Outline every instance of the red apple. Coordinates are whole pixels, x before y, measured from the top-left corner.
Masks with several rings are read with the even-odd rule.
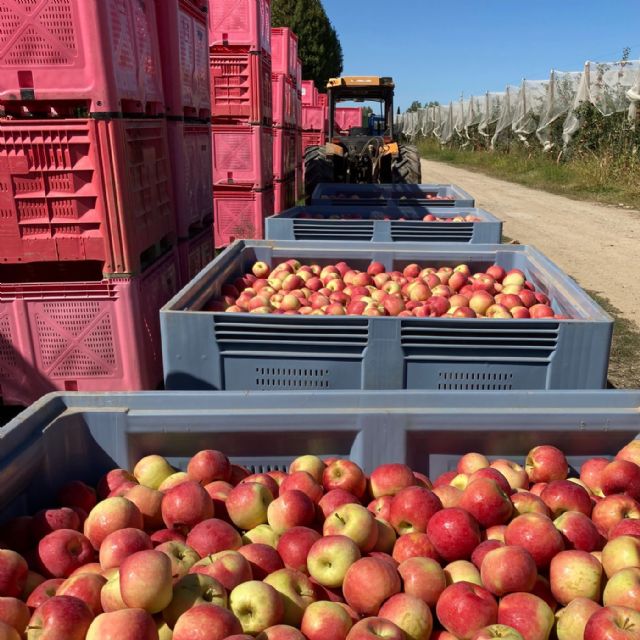
[[[104,570],[114,567],[119,567],[122,561],[127,557],[133,553],[144,550],[152,549],[153,545],[148,535],[140,529],[126,528],[112,532],[105,538],[100,546],[99,553],[100,566]]]
[[[596,527],[590,519],[582,513],[571,511],[567,511],[554,520],[554,525],[562,534],[564,543],[566,548],[589,552],[601,549],[603,540]]]
[[[280,496],[269,504],[267,512],[268,523],[276,534],[281,534],[288,529],[297,526],[307,526],[313,523],[315,516],[315,508],[312,499],[305,493],[299,490],[285,490],[281,487]]]
[[[396,541],[392,552],[392,556],[399,564],[405,560],[412,557],[426,557],[438,560],[440,557],[433,543],[427,534],[418,532],[401,535]]]
[[[55,596],[58,589],[65,581],[62,577],[55,579],[49,579],[37,585],[28,597],[26,603],[29,608],[33,610],[38,608],[42,604],[49,599]]]
[[[253,636],[268,628],[282,622],[284,611],[283,597],[271,585],[259,581],[251,580],[241,584],[234,588],[229,597],[229,608],[240,622],[243,632]]]
[[[297,490],[306,494],[314,503],[318,503],[323,495],[323,491],[322,487],[310,474],[305,471],[298,471],[288,475],[284,480],[280,486],[280,494],[292,490]]]
[[[430,490],[416,486],[409,486],[399,491],[393,498],[390,509],[389,522],[399,535],[416,532],[426,532],[428,523],[432,515],[443,508],[439,498]]]
[[[239,549],[242,545],[242,540],[238,532],[229,524],[216,518],[212,518],[199,523],[189,532],[186,540],[186,544],[197,552],[202,557],[229,549]]]
[[[559,553],[551,560],[549,573],[551,590],[555,599],[561,604],[566,606],[574,599],[580,597],[588,598],[596,602],[600,601],[601,587],[601,582],[603,575],[602,564],[592,555],[586,551],[568,550]]]
[[[322,537],[318,532],[307,527],[294,527],[284,532],[280,538],[277,545],[277,551],[286,567],[307,573],[307,556],[314,543]]]
[[[504,542],[494,539],[487,539],[480,543],[474,550],[471,556],[471,562],[480,570],[484,558],[489,552],[504,546]]]
[[[388,495],[381,496],[373,500],[368,504],[367,508],[373,513],[375,517],[381,518],[388,522],[391,514],[391,506],[394,496]]]
[[[352,539],[359,547],[364,552],[370,551],[374,549],[377,540],[378,532],[378,528],[372,513],[362,505],[356,504],[344,504],[326,518],[323,525],[323,535],[344,535]]]
[[[558,448],[551,445],[541,445],[530,450],[526,458],[525,469],[529,477],[531,483],[546,482],[550,482],[554,480],[563,480],[567,478],[568,472],[568,464],[565,455]]]
[[[372,472],[370,478],[371,495],[375,498],[385,495],[395,495],[400,491],[405,488],[416,484],[415,478],[412,471],[407,465],[395,463],[381,465]]]
[[[615,494],[606,497],[595,504],[592,511],[591,518],[598,529],[605,537],[608,536],[610,531],[619,523],[625,519],[640,519],[640,504],[635,500],[629,496],[624,494]]]
[[[506,545],[488,552],[483,559],[481,566],[482,585],[490,592],[497,596],[502,596],[520,591],[528,592],[533,588],[537,577],[537,568],[532,556],[523,547]]]
[[[54,596],[46,601],[35,610],[28,624],[28,638],[45,638],[49,640],[84,640],[93,619],[93,615],[87,604],[80,599],[70,596]]]
[[[189,530],[197,524],[213,517],[213,503],[210,496],[197,481],[185,481],[165,492],[161,505],[161,510],[164,523],[169,528]]]
[[[163,494],[159,491],[137,484],[127,490],[123,496],[137,506],[143,517],[143,526],[147,531],[160,529],[163,525],[161,507]]]
[[[327,491],[318,503],[323,515],[325,518],[331,513],[341,506],[350,503],[359,504],[358,498],[351,493],[342,489],[332,489]]]
[[[129,500],[123,497],[110,497],[98,503],[90,513],[84,523],[84,534],[90,541],[94,549],[98,550],[104,539],[114,531],[125,528],[143,528],[143,517],[137,506]]]
[[[165,553],[154,550],[137,551],[124,559],[120,566],[120,591],[123,602],[130,608],[140,608],[152,614],[160,612],[170,603],[172,596],[172,583],[171,562]]]
[[[317,539],[309,550],[307,560],[308,570],[313,579],[324,587],[333,588],[341,587],[348,569],[355,562],[360,559],[360,551],[358,546],[352,539],[342,535],[328,535]]]
[[[448,562],[460,559],[468,559],[475,548],[480,542],[480,532],[478,523],[472,515],[463,509],[459,508],[450,508],[439,511],[432,516],[428,523],[427,534],[438,554]]]
[[[100,480],[97,487],[97,497],[101,500],[107,497],[110,493],[121,485],[126,482],[137,482],[134,476],[129,471],[122,469],[113,469],[103,476]]]
[[[202,558],[189,569],[190,574],[200,573],[211,577],[219,581],[229,592],[238,585],[252,579],[251,567],[248,560],[238,551],[230,550],[225,550]]]
[[[616,525],[613,528],[609,533],[608,539],[611,540],[623,535],[631,535],[636,537],[640,537],[640,520],[626,519],[621,521]]]
[[[398,571],[403,581],[404,588],[404,592],[415,597],[419,598],[431,607],[435,607],[438,599],[446,587],[446,578],[443,570],[438,562],[430,558],[418,557],[414,557],[406,560],[399,565]]]
[[[600,478],[602,491],[605,496],[620,493],[624,493],[635,499],[640,499],[640,467],[636,464],[627,460],[613,460],[602,470]]]
[[[29,569],[27,563],[23,557],[15,551],[7,549],[0,549],[0,597],[19,597],[26,583]]]
[[[5,624],[14,629],[22,635],[26,629],[31,615],[29,608],[24,602],[17,598],[11,597],[0,597],[0,622]],[[2,635],[0,632],[0,639]]]
[[[206,630],[206,640],[224,640],[235,634],[239,634],[243,631],[241,621],[230,611],[214,604],[203,603],[198,604],[184,612],[178,619],[173,630],[173,640],[197,640],[203,637],[202,632]]]
[[[182,577],[174,583],[172,600],[162,613],[163,620],[167,623],[170,628],[174,628],[177,621],[183,613],[197,605],[207,603],[226,608],[228,603],[227,592],[221,583],[213,578],[202,574],[189,574]]]
[[[517,517],[508,524],[505,534],[505,542],[509,545],[514,545],[523,547],[531,554],[539,570],[546,569],[554,556],[564,549],[564,544],[560,533],[554,526],[552,521],[545,516],[537,513],[528,513]]]
[[[640,628],[640,612],[626,607],[610,606],[612,607],[605,607],[593,613],[587,622],[584,631],[584,640],[637,640],[640,636],[639,632]]]
[[[379,617],[390,621],[400,628],[405,633],[407,640],[429,640],[433,627],[433,618],[429,607],[423,600],[405,593],[399,593],[388,599],[381,607],[379,613]]]
[[[266,487],[274,498],[278,496],[280,491],[280,486],[276,480],[271,474],[271,473],[258,473],[249,475],[241,480],[238,484],[253,483],[258,483]],[[285,473],[282,477],[283,480],[289,475]]]
[[[156,551],[159,551],[167,555],[171,563],[171,571],[174,584],[181,578],[186,575],[194,564],[200,560],[200,557],[195,550],[184,543],[179,541],[168,541],[155,547]]]
[[[439,598],[436,607],[436,613],[439,621],[445,629],[458,638],[469,639],[480,629],[486,626],[497,622],[498,614],[498,606],[493,596],[485,589],[477,585],[466,582],[458,582],[447,587]]]
[[[158,633],[154,620],[148,613],[140,609],[126,609],[102,614],[96,617],[92,622],[87,633],[86,640],[158,640]]]
[[[503,492],[499,486],[494,480],[487,478],[478,478],[466,486],[460,500],[459,507],[469,512],[483,528],[506,523],[511,517],[513,510],[513,506],[507,494]]]
[[[259,525],[267,523],[267,513],[268,507],[274,499],[273,495],[267,487],[259,483],[242,482],[231,490],[225,502],[226,508],[230,519],[237,528],[244,530],[249,530]]]
[[[284,567],[283,561],[279,553],[272,547],[266,544],[258,543],[250,543],[239,548],[238,552],[249,562],[253,578],[259,580],[263,580],[267,575]]]
[[[352,626],[351,618],[345,609],[337,603],[324,601],[320,601],[312,603],[305,609],[300,628],[304,636],[308,640],[344,640]]]
[[[54,578],[66,578],[79,567],[94,560],[95,552],[89,539],[78,531],[70,529],[57,529],[47,535],[39,542],[37,551],[39,565],[43,573]]]
[[[557,624],[556,629],[558,640],[573,640],[576,638],[584,638],[584,630],[587,622],[592,615],[597,611],[601,609],[600,605],[586,598],[576,598],[566,607],[556,613]]]
[[[540,497],[550,510],[553,518],[556,518],[566,511],[575,511],[580,512],[587,516],[591,516],[592,506],[591,499],[587,491],[576,483],[565,480],[558,480],[549,482],[542,492]]]
[[[194,455],[190,460],[187,467],[187,474],[194,480],[202,485],[208,484],[216,480],[222,480],[230,482],[232,471],[231,465],[226,455],[219,451],[215,450],[202,450]]]
[[[540,598],[532,594],[519,592],[507,595],[501,599],[498,609],[498,623],[509,626],[517,630],[525,640],[547,640],[555,623],[554,615],[550,607]]]
[[[102,613],[101,596],[102,587],[106,584],[107,580],[101,575],[94,573],[80,573],[67,578],[58,588],[56,592],[56,596],[72,596],[80,599],[86,603],[91,610],[93,615],[96,616]]]
[[[405,633],[392,622],[380,617],[368,617],[361,620],[354,625],[346,636],[346,640],[377,640],[381,638],[385,640],[406,640]]]
[[[342,589],[346,602],[357,612],[363,615],[376,615],[383,602],[393,595],[401,591],[401,581],[398,572],[389,562],[377,558],[367,557],[356,561],[350,566],[345,575]]]
[[[346,491],[358,498],[362,498],[366,489],[366,479],[363,472],[358,465],[348,460],[339,459],[333,462],[324,469],[322,476],[322,484],[326,492],[339,489]]]
[[[81,527],[79,515],[72,509],[68,507],[54,509],[45,509],[37,512],[33,518],[32,525],[33,534],[36,540],[39,540],[48,534],[56,530],[63,529],[67,529],[80,530]]]

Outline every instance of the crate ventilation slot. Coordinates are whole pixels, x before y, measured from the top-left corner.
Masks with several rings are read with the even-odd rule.
[[[300,367],[255,367],[256,381],[256,386],[261,389],[330,389],[329,381],[330,371],[324,368]]]
[[[434,223],[430,224],[422,222],[398,222],[391,222],[391,236],[394,241],[439,242],[471,242],[474,230],[473,223]]]
[[[470,372],[448,371],[440,371],[438,375],[438,390],[512,390],[513,374],[504,372]]]
[[[320,221],[294,220],[293,224],[294,236],[296,240],[333,240],[337,239],[367,241],[372,241],[374,230],[374,221],[360,221],[356,222],[343,220],[326,220]]]

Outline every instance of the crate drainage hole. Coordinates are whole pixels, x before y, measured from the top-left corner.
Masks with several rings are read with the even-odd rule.
[[[256,385],[260,388],[329,388],[329,371],[325,369],[303,368],[290,368],[284,367],[280,368],[260,367],[256,367]]]
[[[513,374],[511,373],[461,372],[439,372],[439,378],[438,389],[443,390],[512,390],[512,386]]]

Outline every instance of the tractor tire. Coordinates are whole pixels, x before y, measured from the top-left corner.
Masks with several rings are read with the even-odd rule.
[[[413,145],[400,144],[399,147],[399,155],[392,160],[392,179],[393,183],[408,184],[421,184],[422,180],[420,155],[416,147]]]
[[[311,146],[306,149],[304,156],[305,180],[305,198],[308,205],[316,187],[322,183],[331,183],[335,181],[334,165],[332,160],[327,154],[325,146]]]

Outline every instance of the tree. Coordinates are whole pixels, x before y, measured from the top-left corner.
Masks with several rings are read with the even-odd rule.
[[[420,101],[413,101],[409,108],[408,109],[409,112],[414,112],[422,108],[422,105]]]
[[[313,80],[318,88],[323,91],[329,78],[340,76],[343,66],[343,53],[339,38],[324,9],[321,0],[272,0],[272,26],[283,26],[291,28],[298,37],[299,47],[299,55],[302,61],[304,79]]]

